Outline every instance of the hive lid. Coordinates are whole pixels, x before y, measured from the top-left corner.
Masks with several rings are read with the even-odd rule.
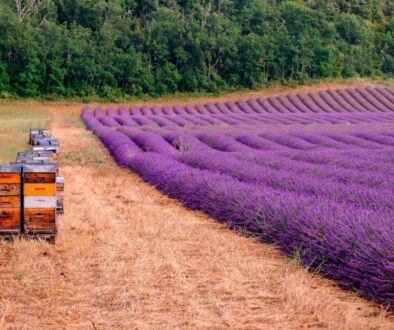
[[[56,168],[58,165],[58,161],[52,160],[38,160],[22,158],[20,159],[19,159],[15,162],[10,163],[10,164],[17,165],[24,167],[28,165],[54,165]]]
[[[47,146],[41,145],[37,146],[32,146],[32,150],[35,151],[52,151],[59,152],[59,148],[58,146],[50,145]]]
[[[20,166],[25,166],[29,164],[34,165],[40,165],[47,164],[47,162],[52,161],[50,160],[45,159],[29,158],[19,158],[13,163],[18,164],[22,165]],[[50,163],[49,164],[53,164],[51,163]]]
[[[51,139],[43,138],[39,138],[41,139],[36,139],[34,140],[38,145],[43,146],[47,146],[52,145],[52,143]]]
[[[31,156],[38,154],[38,153],[31,151],[21,151],[23,152],[19,152],[17,153],[17,157]]]
[[[20,173],[21,171],[21,165],[19,164],[10,163],[8,164],[4,164],[0,163],[0,173]]]
[[[31,163],[44,162],[51,161],[53,160],[48,157],[44,156],[29,156],[25,157],[18,157],[16,160],[17,163]]]
[[[32,139],[40,139],[45,138],[45,136],[41,134],[33,134],[35,133],[31,134]]]
[[[40,145],[59,145],[59,143],[57,139],[44,137],[44,138],[35,139],[35,142],[39,143],[37,144]]]
[[[32,128],[31,127],[30,132],[37,132],[37,134],[42,134],[44,132],[50,132],[50,130],[45,128]]]
[[[18,152],[17,155],[18,159],[20,157],[40,157],[52,157],[53,155],[53,151],[33,151],[29,150],[29,151]]]
[[[40,156],[52,157],[54,153],[52,150],[48,150],[50,151],[46,151],[36,152],[36,154],[38,154]]]
[[[50,150],[48,151],[30,151],[18,152],[17,157],[31,157],[29,156],[36,157],[53,157],[54,152],[52,151],[54,150]]]
[[[22,156],[24,157],[17,157],[16,162],[17,163],[21,163],[34,162],[34,158],[31,156],[32,157],[26,156]]]
[[[55,164],[50,164],[39,162],[33,164],[32,163],[26,164],[23,168],[23,172],[26,173],[56,173],[57,171],[57,165]]]

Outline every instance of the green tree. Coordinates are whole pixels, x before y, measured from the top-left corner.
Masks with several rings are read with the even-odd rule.
[[[256,88],[276,81],[302,83],[310,79],[343,76],[366,76],[383,73],[392,76],[394,69],[393,2],[389,0],[306,0],[302,1],[280,0],[111,0],[47,0],[43,1],[3,0],[0,4],[0,88],[3,95],[36,96],[46,95],[83,96],[97,95],[108,98],[123,96],[160,95],[183,91],[187,92],[202,91],[215,92],[231,88]]]

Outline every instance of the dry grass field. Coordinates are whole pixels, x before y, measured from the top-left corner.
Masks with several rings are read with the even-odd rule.
[[[176,328],[221,329],[394,329],[394,319],[378,306],[340,289],[335,284],[299,267],[295,261],[282,256],[274,247],[234,232],[203,214],[185,209],[177,202],[163,195],[129,171],[117,167],[96,138],[84,128],[78,118],[82,104],[0,102],[0,157],[2,161],[12,160],[16,150],[24,150],[28,127],[48,125],[60,142],[62,150],[61,171],[66,180],[65,199],[65,214],[59,218],[59,234],[55,246],[45,242],[20,240],[13,243],[0,242],[0,329],[172,329]]]

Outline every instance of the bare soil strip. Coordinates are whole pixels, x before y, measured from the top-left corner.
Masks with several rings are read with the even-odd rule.
[[[293,329],[393,329],[394,319],[379,308],[351,293],[342,291],[331,282],[300,268],[291,260],[282,256],[274,247],[232,231],[201,213],[188,210],[145,183],[135,174],[117,167],[95,137],[83,128],[67,121],[58,113],[52,123],[53,134],[60,139],[64,158],[61,170],[66,179],[65,200],[65,215],[60,218],[58,240],[54,246],[44,242],[20,241],[13,243],[0,243],[0,329],[116,329],[191,328]],[[80,151],[72,157],[77,147]]]

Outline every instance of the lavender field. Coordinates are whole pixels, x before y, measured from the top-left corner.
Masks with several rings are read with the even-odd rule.
[[[150,183],[168,195],[181,201],[186,207],[202,211],[234,228],[276,245],[288,256],[297,258],[302,264],[339,283],[342,288],[351,289],[376,302],[394,309],[394,89],[383,87],[368,87],[354,89],[322,91],[315,93],[192,105],[131,107],[84,109],[82,118],[87,127],[99,137],[119,165],[133,170]]]

